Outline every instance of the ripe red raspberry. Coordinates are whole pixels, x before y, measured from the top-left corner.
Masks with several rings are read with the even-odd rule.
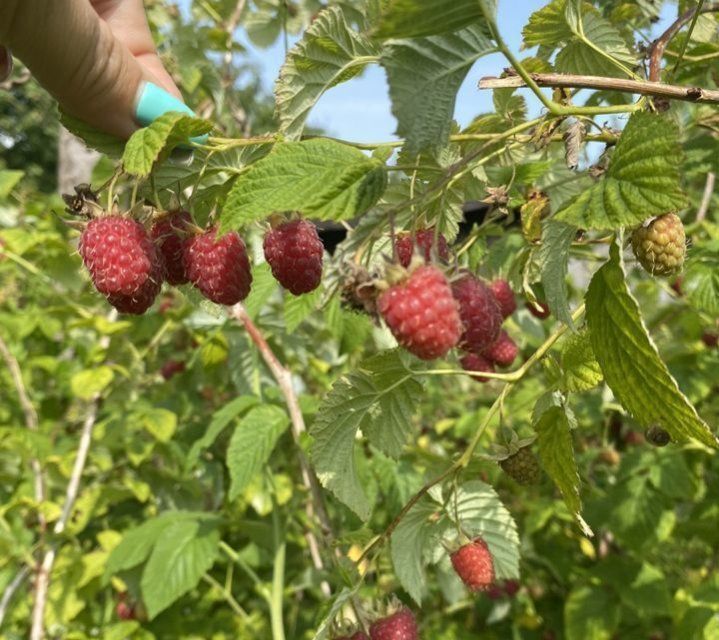
[[[435,243],[435,229],[419,229],[414,234],[405,233],[398,234],[395,240],[395,251],[400,264],[406,268],[410,265],[415,250],[423,257],[426,262],[430,261],[433,254],[432,250]],[[437,237],[436,248],[436,255],[441,262],[445,263],[449,260],[450,254],[448,245],[444,236],[440,233]]]
[[[493,293],[483,282],[470,273],[466,272],[452,284],[453,294],[459,305],[459,311],[463,326],[463,331],[460,341],[460,346],[464,351],[480,354],[498,339],[502,322],[502,317]]]
[[[451,289],[445,277],[440,270],[433,266],[428,265],[417,268],[404,282],[392,286],[378,298],[378,309],[399,344],[419,358],[426,360],[432,360],[443,356],[456,345],[461,333],[461,321]]]
[[[134,607],[129,604],[126,601],[122,600],[117,603],[116,607],[116,611],[117,617],[121,620],[135,620],[136,618]]]
[[[134,294],[130,295],[110,294],[106,296],[109,303],[121,313],[139,315],[141,315],[151,307],[156,297],[159,287],[156,281],[149,281]]]
[[[263,245],[265,257],[271,268],[274,277],[279,281],[281,285],[295,295],[300,295],[312,291],[318,287],[322,278],[323,245],[314,224],[305,220],[294,220],[282,224],[271,230],[265,236]]]
[[[503,279],[496,279],[489,285],[494,295],[503,318],[506,319],[514,313],[517,307],[515,296],[508,282]]]
[[[462,546],[458,550],[451,554],[451,562],[457,574],[468,588],[473,591],[486,590],[493,584],[495,576],[493,558],[485,541],[481,538],[476,538],[475,540]]]
[[[712,348],[716,348],[719,344],[719,334],[707,331],[702,334],[702,341],[706,347]]]
[[[519,348],[505,330],[501,330],[500,335],[496,341],[485,351],[483,355],[492,362],[502,367],[507,367],[511,365],[519,354]]]
[[[370,627],[370,640],[419,640],[419,631],[417,623],[413,614],[408,608],[403,607],[393,614],[375,621]]]
[[[686,252],[686,239],[683,224],[680,218],[674,213],[668,213],[652,220],[634,231],[631,238],[632,249],[638,261],[646,271],[654,275],[663,276],[673,275],[681,271],[684,263]]]
[[[181,234],[192,221],[191,214],[185,210],[171,213],[154,224],[151,230],[151,236],[158,248],[164,260],[165,268],[165,280],[172,285],[180,285],[189,282],[186,270],[183,253],[183,239]]]
[[[472,372],[484,372],[493,373],[495,370],[494,364],[483,356],[471,353],[469,353],[460,359],[460,364],[465,371]],[[470,377],[479,382],[486,382],[490,379],[480,375],[476,375],[472,373]]]
[[[233,305],[246,298],[249,293],[252,280],[251,269],[245,245],[237,232],[229,232],[217,240],[216,229],[212,226],[202,234],[188,238],[183,245],[184,256],[188,277],[195,287],[208,299],[218,304]]]
[[[160,370],[161,375],[165,380],[169,380],[176,375],[185,371],[186,366],[184,362],[171,359],[163,364]]]
[[[551,314],[548,305],[542,302],[537,301],[536,305],[528,301],[526,304],[526,307],[533,316],[541,320],[548,318]]]
[[[124,296],[148,296],[154,290],[153,300],[160,288],[164,273],[162,262],[159,254],[142,224],[130,218],[119,215],[108,215],[91,220],[81,235],[78,250],[97,290],[105,295]]]

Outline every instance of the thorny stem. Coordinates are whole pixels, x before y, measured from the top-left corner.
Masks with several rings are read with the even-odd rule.
[[[517,383],[522,380],[527,373],[536,363],[540,361],[568,329],[567,325],[561,325],[547,339],[527,361],[514,374],[507,374],[508,380],[497,398],[484,417],[472,439],[458,459],[441,474],[428,482],[407,502],[399,513],[382,533],[374,539],[363,551],[356,561],[358,566],[375,550],[381,545],[385,543],[402,520],[412,508],[418,502],[435,486],[453,474],[460,472],[470,463],[474,453],[485,431],[508,395]],[[585,307],[583,303],[572,313],[572,320],[576,322],[582,317],[585,311]]]

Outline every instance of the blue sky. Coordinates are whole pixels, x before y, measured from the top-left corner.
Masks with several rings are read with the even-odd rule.
[[[360,77],[333,88],[323,96],[315,107],[310,118],[310,123],[322,127],[328,134],[348,140],[365,142],[390,140],[395,139],[396,121],[392,115],[384,71],[373,65]],[[472,68],[459,92],[454,118],[462,125],[467,125],[476,114],[492,110],[492,91],[478,91],[477,86],[478,79],[487,75],[498,75],[509,64],[500,53],[481,58]],[[547,0],[500,0],[498,20],[500,31],[513,51],[520,54],[521,32],[531,13],[547,4]],[[264,86],[270,93],[285,56],[284,45],[280,42],[268,49],[259,49],[250,44],[241,32],[237,38],[248,47],[248,58],[260,68]],[[668,5],[662,20],[655,26],[655,30],[661,30],[677,7]],[[540,104],[528,95],[530,116],[534,117],[540,113]],[[522,55],[529,55],[526,50]]]

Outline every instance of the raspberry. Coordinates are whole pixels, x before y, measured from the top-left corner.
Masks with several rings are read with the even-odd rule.
[[[435,229],[419,229],[414,234],[406,233],[398,234],[395,240],[395,251],[400,264],[406,268],[410,265],[415,250],[423,257],[426,262],[430,261],[433,253],[432,250],[435,244]],[[444,236],[440,233],[437,237],[436,250],[436,254],[440,261],[446,263],[449,259],[450,254],[447,242]]]
[[[124,601],[119,601],[116,606],[116,611],[117,617],[121,620],[135,620],[136,618],[135,612],[133,607]]]
[[[110,294],[106,296],[109,303],[121,313],[141,315],[152,306],[156,297],[159,287],[156,281],[148,280],[146,284],[142,287],[134,294],[130,295]]]
[[[669,213],[652,220],[634,231],[631,238],[632,249],[637,259],[644,269],[651,274],[661,276],[671,276],[681,271],[686,253],[686,241],[684,229],[681,219],[675,213]]]
[[[185,371],[186,366],[184,362],[170,359],[161,366],[160,372],[162,376],[165,380],[169,380],[176,375]]]
[[[393,614],[375,621],[370,627],[370,640],[419,640],[419,630],[413,613],[407,607],[403,607]]]
[[[514,597],[520,589],[521,585],[517,580],[511,580],[504,580],[503,588],[506,594],[510,597]]]
[[[151,230],[151,236],[164,260],[165,268],[165,280],[172,285],[179,285],[187,283],[188,279],[183,255],[183,239],[180,235],[192,221],[190,213],[186,211],[178,211],[170,214],[155,223]]]
[[[490,361],[502,367],[508,367],[514,362],[519,352],[519,348],[506,331],[501,330],[500,335],[496,341],[482,354]]]
[[[112,296],[117,300],[128,298],[133,301],[152,302],[160,289],[164,273],[163,265],[159,254],[142,224],[130,218],[119,215],[108,215],[91,220],[81,235],[78,249],[89,272],[94,285],[99,292],[107,296]]]
[[[493,293],[483,282],[470,273],[466,272],[452,284],[453,294],[459,305],[459,311],[463,326],[463,331],[460,341],[460,346],[463,350],[479,354],[495,342],[499,336],[502,320],[501,314]]]
[[[279,281],[281,285],[295,295],[300,295],[312,291],[318,287],[322,278],[323,245],[314,224],[305,220],[294,220],[282,224],[271,230],[265,236],[263,245],[265,257],[271,268],[274,277]]]
[[[719,334],[707,331],[702,334],[702,341],[706,347],[712,348],[716,348],[719,344]]]
[[[658,447],[664,447],[671,441],[671,437],[669,433],[658,425],[651,425],[645,432],[645,438],[652,444]]]
[[[541,481],[542,473],[541,468],[537,459],[530,447],[523,447],[515,453],[507,458],[499,462],[503,471],[521,485],[532,485],[537,484]]]
[[[469,353],[460,359],[460,364],[465,371],[472,372],[482,372],[493,373],[495,370],[494,364],[482,356],[473,353]],[[489,378],[479,375],[471,374],[471,377],[478,382],[487,382]]]
[[[403,283],[392,286],[378,298],[378,309],[399,344],[419,358],[427,361],[443,356],[456,345],[461,333],[461,321],[451,289],[445,277],[440,270],[433,266],[428,265],[417,268]]]
[[[194,236],[186,240],[183,246],[183,252],[189,280],[208,299],[218,304],[231,305],[238,303],[249,294],[252,278],[249,260],[244,243],[237,232],[230,232],[218,239],[216,237],[216,230],[213,226],[200,235]]]
[[[530,302],[526,302],[526,307],[533,316],[541,320],[548,318],[551,314],[548,305],[542,302],[538,301],[534,304]]]
[[[502,279],[497,279],[490,284],[490,288],[495,297],[503,318],[506,319],[514,313],[517,307],[515,296],[508,282]]]
[[[475,540],[464,545],[451,554],[451,562],[457,574],[467,587],[472,591],[487,590],[493,585],[495,576],[493,559],[486,542],[481,538],[476,538]]]

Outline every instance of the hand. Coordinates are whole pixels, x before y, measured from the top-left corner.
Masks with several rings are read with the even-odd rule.
[[[126,139],[139,127],[135,117],[138,95],[145,82],[153,83],[181,101],[181,95],[156,53],[141,0],[0,0],[0,43],[9,47],[67,112],[101,130]]]

